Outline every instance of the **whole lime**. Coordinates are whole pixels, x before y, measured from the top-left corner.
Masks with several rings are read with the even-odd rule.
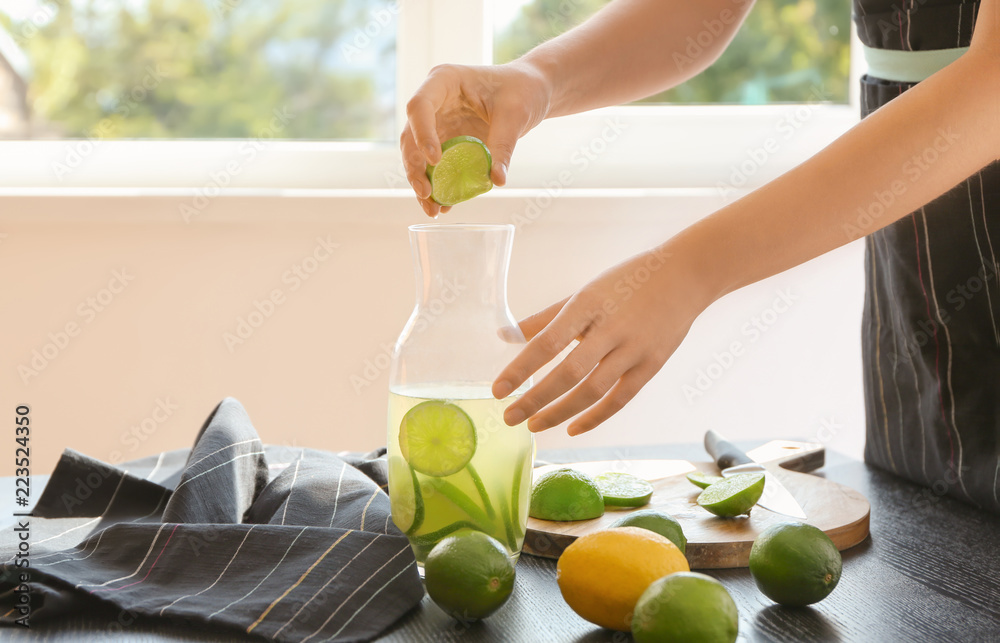
[[[677,572],[661,578],[654,582],[643,592],[636,605],[632,621],[632,633],[636,643],[734,643],[738,634],[738,612],[734,601],[723,585],[708,575],[691,572]]]
[[[569,468],[562,468],[542,475],[534,484],[531,493],[529,515],[538,519],[557,521],[570,521],[592,519],[603,515],[605,506],[604,497],[593,479],[580,471]]]
[[[833,591],[840,579],[842,568],[842,557],[831,539],[820,529],[805,523],[788,522],[773,525],[760,534],[753,543],[749,558],[749,568],[757,586],[764,594],[779,604],[790,606],[803,606],[821,601]]]
[[[432,600],[445,611],[460,621],[480,620],[493,613],[507,601],[513,590],[515,575],[514,565],[503,546],[493,538],[481,532],[469,530],[457,533],[438,542],[428,554],[424,566],[426,589]]]
[[[686,550],[686,538],[678,521],[668,514],[655,510],[650,509],[628,513],[610,526],[614,528],[632,526],[649,530],[664,536],[676,545],[683,555]]]

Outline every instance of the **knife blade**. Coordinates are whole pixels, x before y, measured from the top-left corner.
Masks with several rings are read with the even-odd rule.
[[[765,474],[765,487],[762,495],[757,504],[771,511],[803,520],[808,518],[796,500],[772,472],[763,465],[756,462],[740,449],[713,430],[707,430],[704,440],[706,451],[712,456],[724,477],[742,473],[751,473],[760,472]]]

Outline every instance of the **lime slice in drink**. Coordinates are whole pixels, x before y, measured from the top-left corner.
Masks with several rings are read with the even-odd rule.
[[[696,471],[685,475],[689,482],[700,488],[704,489],[713,484],[722,480],[722,477],[710,475],[700,471]]]
[[[403,459],[396,457],[390,457],[389,462],[390,477],[392,481],[389,489],[391,514],[393,521],[400,530],[408,534],[420,528],[424,518],[424,504],[417,477],[415,473]]]
[[[416,405],[407,412],[401,421],[399,435],[399,445],[404,458],[414,470],[427,476],[444,477],[458,472],[468,464],[476,451],[477,439],[474,424],[467,414],[458,406],[439,400],[432,400]]]
[[[613,472],[608,472],[597,475],[594,479],[604,498],[605,505],[612,506],[638,507],[648,504],[653,493],[653,486],[647,481],[627,473]]]
[[[761,497],[765,483],[764,473],[748,473],[733,475],[711,485],[702,492],[697,499],[697,503],[704,508],[714,514],[723,517],[732,517],[748,513]]]
[[[441,160],[434,166],[428,166],[426,173],[432,185],[431,199],[443,206],[451,206],[471,199],[490,190],[493,185],[490,178],[492,159],[490,152],[480,139],[470,136],[458,136],[443,143]]]

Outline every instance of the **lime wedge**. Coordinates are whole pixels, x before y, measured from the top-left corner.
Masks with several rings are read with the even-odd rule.
[[[722,480],[722,477],[710,475],[700,471],[695,471],[686,475],[687,480],[698,487],[704,489],[713,484]]]
[[[402,456],[413,469],[427,476],[444,477],[458,472],[468,464],[476,451],[477,439],[474,424],[466,413],[458,406],[439,400],[430,400],[412,407],[405,415],[400,423],[399,442]]]
[[[647,481],[627,473],[613,472],[608,472],[597,475],[594,479],[604,498],[605,505],[612,506],[638,507],[648,504],[653,493],[653,486]]]
[[[765,483],[764,473],[746,473],[727,477],[707,487],[699,496],[697,500],[698,504],[715,515],[726,517],[732,517],[748,513],[761,497]]]
[[[392,457],[389,460],[389,480],[390,511],[393,521],[400,530],[408,534],[420,528],[424,518],[424,504],[418,481],[415,473],[402,458]]]
[[[493,185],[490,177],[492,158],[488,149],[480,139],[470,136],[459,136],[446,141],[442,146],[442,154],[441,159],[436,166],[428,166],[426,173],[432,185],[431,199],[443,206],[451,206],[471,199],[490,190]]]

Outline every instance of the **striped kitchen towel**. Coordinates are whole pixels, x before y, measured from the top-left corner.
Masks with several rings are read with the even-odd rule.
[[[125,630],[137,620],[172,619],[210,628],[278,641],[369,641],[420,602],[424,592],[409,543],[390,520],[384,457],[349,458],[318,450],[263,445],[240,402],[228,397],[218,405],[201,429],[193,448],[112,466],[67,449],[32,512],[29,567],[17,567],[17,524],[0,538],[0,626],[16,626],[19,574],[28,569],[32,628],[67,614],[98,611],[109,615],[106,630]]]

